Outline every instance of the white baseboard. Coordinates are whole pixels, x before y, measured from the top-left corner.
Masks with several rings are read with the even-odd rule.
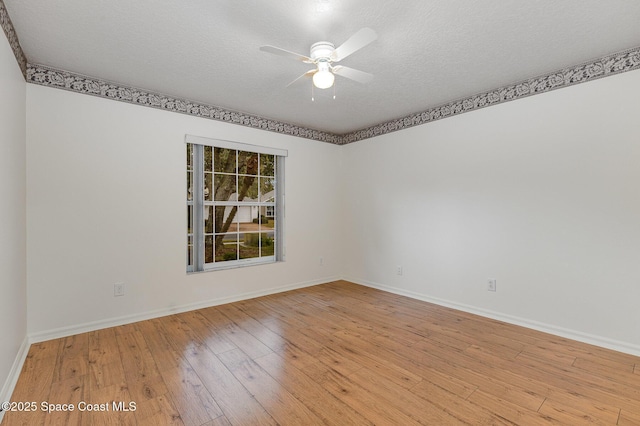
[[[340,277],[327,277],[322,279],[309,281],[271,288],[253,292],[249,292],[227,297],[213,299],[177,306],[128,315],[64,327],[29,334],[29,343],[35,343],[116,326],[189,311],[244,300],[312,286],[338,280],[341,278]]]
[[[472,306],[433,297],[423,294],[388,286],[370,281],[344,277],[343,279],[354,283],[388,292],[458,310],[516,325],[597,346],[629,354],[636,356],[640,356],[640,345],[631,344],[627,342],[619,341],[600,336],[590,334],[528,319],[505,314]]]
[[[11,401],[11,397],[18,380],[21,371],[29,350],[30,344],[28,337],[25,336],[16,356],[15,359],[0,393],[0,402]],[[0,414],[0,423],[1,423],[5,413],[3,410]]]

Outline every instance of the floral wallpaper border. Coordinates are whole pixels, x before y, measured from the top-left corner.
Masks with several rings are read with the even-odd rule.
[[[15,57],[24,77],[26,80],[27,61],[26,57],[21,47],[16,33],[3,0],[0,0],[0,26],[4,30],[6,37],[9,42],[10,46],[14,53]]]
[[[325,142],[341,145],[347,144],[412,127],[486,107],[577,84],[640,68],[640,47],[612,54],[592,61],[475,95],[349,133],[340,135],[303,127],[258,116],[172,97],[69,72],[27,62],[8,14],[3,0],[0,0],[0,22],[27,82],[106,98],[250,127]]]

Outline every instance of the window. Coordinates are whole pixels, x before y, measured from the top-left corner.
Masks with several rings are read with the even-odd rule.
[[[275,217],[274,216],[274,207],[272,206],[266,206],[265,209],[265,216],[269,218]]]
[[[274,262],[283,259],[283,220],[284,193],[283,189],[284,161],[288,151],[187,135],[187,271],[192,272]]]

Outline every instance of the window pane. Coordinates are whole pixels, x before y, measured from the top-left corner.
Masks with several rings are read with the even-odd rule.
[[[188,236],[187,243],[188,243],[187,258],[187,265],[192,267],[193,263],[193,238],[192,236]]]
[[[274,236],[273,232],[268,233],[260,233],[261,252],[261,256],[274,256]]]
[[[275,176],[275,155],[260,154],[260,175],[265,176]]]
[[[240,258],[243,259],[251,258],[255,258],[260,256],[260,233],[246,233],[244,234],[240,234],[240,238],[241,242],[239,250],[240,250]]]
[[[263,217],[261,221],[261,226],[260,231],[265,232],[270,232],[272,235],[275,228],[275,214],[274,216],[268,217]]]
[[[273,201],[275,194],[274,187],[275,189],[275,179],[267,177],[268,178],[264,178],[260,177],[260,201],[265,202]]]
[[[187,170],[193,170],[193,145],[191,144],[187,144],[186,148],[187,160]]]
[[[212,263],[213,261],[213,255],[214,251],[213,246],[214,237],[212,235],[209,235],[205,236],[205,258],[204,262],[207,263]]]
[[[205,206],[203,207],[204,229],[204,233],[212,234],[215,231],[214,226],[215,222],[214,221],[214,207],[212,206]]]
[[[208,201],[212,201],[213,199],[213,174],[209,172],[205,172],[204,175],[204,200]]]
[[[187,233],[189,234],[193,234],[193,206],[189,205],[187,207]]]
[[[188,170],[187,175],[187,200],[189,200],[189,201],[193,200],[193,172]]]
[[[259,167],[258,166],[258,154],[249,152],[242,151],[238,151],[238,173],[241,174],[252,175],[257,176]]]
[[[236,173],[236,151],[228,149],[220,148],[214,148],[214,172],[232,173]]]
[[[215,261],[218,262],[229,261],[238,259],[238,234],[235,233],[231,234],[220,234],[215,236]]]
[[[218,233],[237,232],[237,207],[225,206],[215,206],[215,232]]]
[[[215,192],[214,201],[229,201],[231,196],[237,192],[236,183],[236,175],[218,174],[216,173],[214,178],[215,184]],[[235,200],[235,196],[233,199]]]
[[[204,146],[204,171],[212,171],[213,158],[212,157],[212,147],[208,146]]]
[[[257,232],[259,229],[259,206],[250,206],[242,205],[238,207],[238,214],[237,212],[239,232]]]
[[[254,176],[239,176],[238,181],[239,186],[238,197],[238,201],[250,202],[258,200],[258,178]]]

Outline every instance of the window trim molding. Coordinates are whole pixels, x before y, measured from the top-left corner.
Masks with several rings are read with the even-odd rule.
[[[241,151],[256,152],[254,153],[273,155],[280,157],[288,157],[288,150],[284,149],[275,148],[256,145],[227,140],[210,138],[185,134],[185,143],[188,144],[190,143],[196,145],[208,146],[222,148]]]

